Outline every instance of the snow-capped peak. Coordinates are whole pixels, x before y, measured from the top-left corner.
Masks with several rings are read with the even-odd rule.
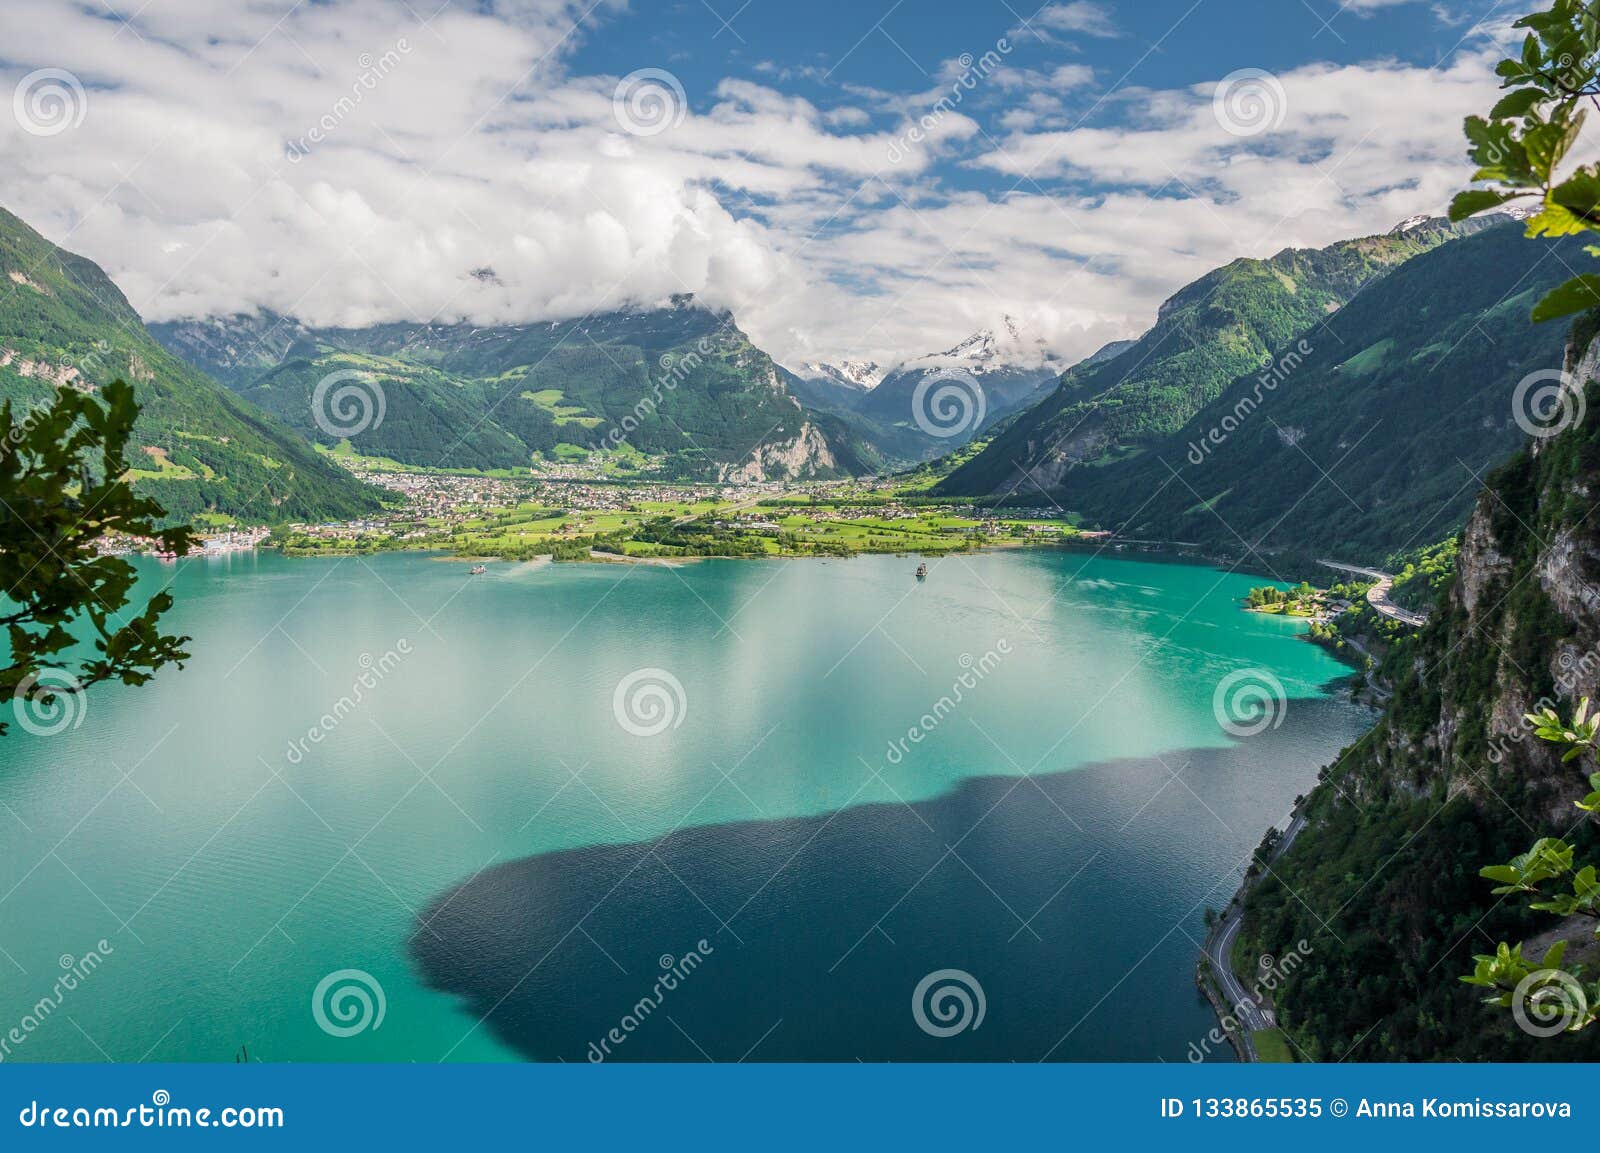
[[[1025,367],[1052,366],[1055,360],[1045,350],[1041,341],[1028,341],[1014,318],[1004,315],[999,330],[987,326],[944,352],[927,355],[907,362],[905,368],[932,369],[957,367],[974,374],[981,374],[992,370]]]
[[[873,389],[882,379],[886,372],[883,367],[872,361],[844,360],[832,363],[805,363],[802,367],[802,375],[813,378],[829,379],[839,383],[865,390]]]
[[[1497,210],[1499,214],[1508,216],[1515,220],[1524,221],[1542,211],[1544,206],[1541,202],[1535,201],[1516,204],[1505,204]]]
[[[1401,221],[1390,230],[1390,235],[1399,235],[1413,230],[1426,224],[1434,218],[1430,215],[1425,213],[1409,217]]]

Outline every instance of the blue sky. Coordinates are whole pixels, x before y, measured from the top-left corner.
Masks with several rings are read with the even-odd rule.
[[[55,240],[101,261],[148,318],[272,309],[322,324],[407,320],[536,321],[659,301],[685,290],[734,313],[756,340],[791,365],[850,357],[890,361],[943,348],[981,327],[1018,329],[1017,358],[1069,360],[1147,327],[1165,295],[1226,260],[1380,231],[1414,212],[1438,212],[1467,175],[1459,119],[1494,99],[1493,64],[1516,9],[1484,0],[1062,0],[1037,7],[1006,2],[701,0],[624,5],[616,0],[265,0],[224,13],[207,0],[114,0],[99,8],[10,0],[0,11],[0,83],[13,92],[13,118],[0,121],[0,200]]]

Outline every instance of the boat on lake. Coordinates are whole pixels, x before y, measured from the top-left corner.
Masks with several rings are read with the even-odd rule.
[[[928,567],[926,563],[921,563],[918,567],[915,574],[916,578],[920,581],[925,580],[928,574]]]
[[[487,572],[486,566],[482,564],[473,565],[469,570],[469,575],[481,575]]]

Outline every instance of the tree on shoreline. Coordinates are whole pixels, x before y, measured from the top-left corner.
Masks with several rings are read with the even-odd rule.
[[[174,603],[169,592],[153,595],[133,617],[123,618],[137,578],[133,566],[121,558],[99,555],[95,544],[107,533],[155,539],[166,552],[185,553],[195,541],[188,527],[159,527],[167,512],[154,500],[137,495],[125,477],[132,466],[126,455],[139,409],[130,386],[118,379],[94,395],[64,386],[49,403],[20,414],[8,399],[0,408],[0,625],[5,628],[9,651],[0,661],[0,698],[9,699],[15,718],[26,727],[40,718],[48,730],[72,699],[96,684],[114,680],[131,685],[145,684],[162,665],[186,661],[185,638],[161,633],[158,620]],[[69,650],[91,639],[95,654],[75,656]],[[0,736],[10,727],[0,718]]]

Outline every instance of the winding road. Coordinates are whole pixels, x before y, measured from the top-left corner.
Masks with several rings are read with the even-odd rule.
[[[1394,580],[1393,575],[1373,569],[1322,559],[1318,563],[1329,568],[1369,578],[1377,582],[1368,591],[1365,598],[1380,614],[1412,627],[1419,627],[1426,622],[1426,615],[1405,608],[1395,603],[1390,596]]]
[[[1274,1015],[1260,1005],[1239,979],[1232,967],[1230,953],[1242,925],[1242,902],[1236,898],[1228,907],[1219,923],[1206,942],[1205,953],[1231,1013],[1236,1016],[1243,1027],[1239,1032],[1246,1062],[1259,1060],[1250,1032],[1277,1027]],[[1305,815],[1297,813],[1293,817],[1272,852],[1271,860],[1276,860],[1289,847],[1305,826]]]

